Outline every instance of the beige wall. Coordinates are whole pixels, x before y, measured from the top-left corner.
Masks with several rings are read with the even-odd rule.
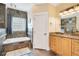
[[[49,32],[60,32],[61,30],[61,17],[59,15],[60,11],[62,11],[68,8],[76,5],[78,3],[63,3],[61,4],[57,5],[59,6],[54,6],[50,4],[48,5],[49,9],[48,8],[49,16]],[[52,24],[50,24],[51,21]]]
[[[49,16],[48,14],[49,18],[48,20],[49,24],[49,32],[60,32],[61,30],[61,19],[59,15],[59,12],[64,10],[77,4],[78,3],[61,3],[57,6],[54,6],[50,4],[38,4],[34,5],[32,9],[32,13],[46,12],[48,12]]]
[[[61,29],[60,25],[60,21],[59,12],[56,8],[57,7],[52,6],[54,5],[48,4],[37,4],[39,5],[34,5],[32,9],[32,13],[34,14],[35,13],[44,12],[48,12],[49,20],[48,18],[49,26],[49,32],[60,32],[60,27]]]
[[[49,11],[48,9],[49,15],[49,32],[60,32],[61,27],[60,24],[60,19],[59,12],[56,7],[52,6],[54,5],[49,4]]]

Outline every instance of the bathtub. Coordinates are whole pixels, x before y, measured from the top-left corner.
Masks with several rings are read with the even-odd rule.
[[[26,37],[20,37],[18,38],[13,38],[7,39],[3,42],[4,46],[6,44],[16,43],[26,41],[30,41],[30,38]]]

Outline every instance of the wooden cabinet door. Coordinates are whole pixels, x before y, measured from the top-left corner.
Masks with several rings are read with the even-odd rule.
[[[49,36],[49,47],[51,50],[51,44],[52,36]]]
[[[55,38],[53,42],[54,43],[53,48],[54,52],[58,54],[58,37],[53,37]]]
[[[55,44],[56,40],[56,37],[52,36],[50,36],[50,48],[53,52],[54,51],[56,50],[55,46],[56,48],[56,42]]]
[[[71,56],[71,39],[65,38],[63,38],[62,41],[62,55],[67,56]]]
[[[52,51],[53,43],[52,44],[53,41],[53,37],[51,36],[49,36],[49,46]]]
[[[49,45],[50,45],[50,49],[56,53],[57,53],[58,45],[57,37],[55,36],[50,36],[50,40]]]
[[[58,47],[57,48],[57,54],[62,55],[62,38],[61,37],[57,37],[58,39],[57,38],[58,43],[57,41],[58,46],[57,44]]]
[[[50,41],[50,46],[51,50],[60,55],[67,56],[71,56],[71,39],[69,38],[60,37],[56,36],[51,36]]]
[[[74,39],[73,41],[72,39],[72,55],[75,56],[79,56],[79,40]]]
[[[62,55],[62,38],[57,36],[50,36],[50,49],[59,55]]]
[[[61,55],[61,50],[62,52],[61,48],[62,50],[61,45],[61,38],[56,36],[51,36],[50,39],[50,46],[51,50],[60,55]]]
[[[51,51],[52,49],[53,45],[52,41],[53,43],[53,37],[51,36],[49,36],[49,45]]]

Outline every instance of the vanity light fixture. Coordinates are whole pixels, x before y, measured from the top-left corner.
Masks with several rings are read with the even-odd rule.
[[[77,6],[74,8],[77,12],[79,10],[79,6]]]
[[[62,11],[61,13],[58,14],[63,15]]]
[[[64,16],[76,13],[77,12],[79,12],[79,4],[78,4],[74,6],[65,10],[61,12],[60,11],[60,16]]]
[[[79,6],[76,6],[75,8],[74,6],[74,10],[77,12],[79,12]]]
[[[69,12],[68,11],[64,11],[60,13],[60,17],[61,16],[69,15]]]
[[[71,14],[72,14],[76,13],[74,9],[70,9],[68,12]]]
[[[68,11],[65,11],[62,13],[67,14],[68,14]]]
[[[60,13],[60,17],[61,16],[69,15],[69,12],[67,11],[63,11],[65,12]]]
[[[69,9],[68,12],[73,12],[75,10],[73,9]]]

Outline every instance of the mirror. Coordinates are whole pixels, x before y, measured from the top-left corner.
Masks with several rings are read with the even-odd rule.
[[[74,33],[74,34],[79,34],[79,13],[76,14],[75,16],[74,15],[72,16],[71,15],[69,17],[63,18],[61,19],[61,32],[63,32],[63,33]],[[71,16],[71,17],[70,17]]]
[[[61,30],[66,33],[72,33],[76,31],[76,17],[71,17],[73,18],[66,18],[61,20]]]

